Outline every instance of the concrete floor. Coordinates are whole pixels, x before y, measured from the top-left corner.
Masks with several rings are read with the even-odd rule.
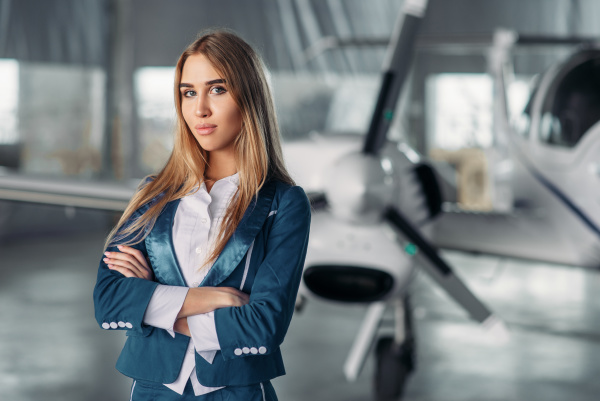
[[[600,309],[600,275],[594,271],[484,256],[445,253],[446,257],[477,294],[509,324],[512,340],[500,345],[474,323],[424,275],[419,275],[411,287],[417,339],[417,369],[407,384],[403,400],[474,400],[557,400],[599,400],[600,394]],[[125,333],[100,330],[94,320],[91,295],[103,241],[101,234],[43,238],[0,245],[0,401],[65,401],[128,400],[130,382],[113,369]],[[372,399],[372,376],[374,360],[370,358],[356,383],[347,383],[343,378],[342,365],[365,311],[365,307],[333,305],[321,302],[309,302],[302,313],[295,316],[283,348],[288,375],[273,381],[281,401],[355,401]]]

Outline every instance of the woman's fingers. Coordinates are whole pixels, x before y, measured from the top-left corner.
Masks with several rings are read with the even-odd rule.
[[[142,270],[144,277],[149,279],[153,276],[153,272],[149,266],[148,262],[144,256],[141,251],[131,247],[119,245],[118,248],[122,253],[133,257],[137,267]]]
[[[117,259],[111,258],[105,258],[104,261],[111,270],[115,270],[120,272],[127,277],[132,277],[145,278],[140,270],[129,263],[125,261]]]
[[[147,261],[141,251],[131,247],[119,245],[118,248],[121,252],[128,254],[134,257],[145,270],[149,271],[151,270]]]
[[[132,256],[128,255],[118,252],[105,252],[106,257],[104,260],[105,263],[114,265],[129,269],[134,273],[136,277],[142,277],[142,269],[137,262]]]
[[[153,272],[147,265],[147,263],[140,252],[140,256],[142,257],[143,263],[134,255],[132,254],[133,248],[123,247],[124,252],[105,252],[105,257],[104,262],[106,263],[120,268],[120,272],[124,274],[122,269],[128,270],[134,275],[126,275],[128,277],[136,277],[144,279],[151,280],[153,276]],[[125,252],[126,249],[129,252]]]
[[[126,277],[138,277],[132,270],[125,267],[113,265],[114,264],[107,264],[107,265],[109,269],[117,271],[124,275]]]

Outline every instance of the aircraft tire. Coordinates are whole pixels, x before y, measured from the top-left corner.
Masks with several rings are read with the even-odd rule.
[[[374,381],[374,388],[377,401],[396,401],[401,399],[406,381],[414,366],[414,347],[411,341],[407,341],[400,345],[395,344],[393,337],[383,337],[378,340],[376,351],[376,369]]]

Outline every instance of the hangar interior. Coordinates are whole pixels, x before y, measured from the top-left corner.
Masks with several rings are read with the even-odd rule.
[[[93,317],[92,292],[103,241],[120,213],[57,202],[25,201],[3,186],[3,177],[64,182],[90,186],[100,182],[131,187],[163,166],[172,149],[175,112],[173,101],[174,66],[181,51],[203,30],[216,27],[232,29],[259,50],[267,68],[290,170],[307,192],[316,191],[304,165],[328,166],[342,150],[328,151],[331,138],[350,138],[351,144],[360,142],[370,127],[382,81],[382,70],[398,18],[408,3],[427,4],[412,52],[402,56],[410,68],[395,108],[388,136],[409,160],[413,152],[428,162],[439,184],[440,216],[421,230],[474,295],[508,326],[509,338],[502,341],[480,326],[420,265],[424,260],[404,258],[398,268],[407,269],[406,286],[398,285],[414,327],[414,369],[410,375],[381,364],[376,338],[367,345],[365,364],[355,381],[345,380],[344,363],[376,302],[344,302],[309,296],[294,318],[282,349],[288,374],[273,381],[280,400],[597,400],[600,388],[596,378],[600,370],[600,302],[595,298],[600,288],[600,214],[597,195],[600,148],[600,109],[599,2],[592,0],[368,0],[177,0],[0,0],[0,317],[0,400],[115,400],[128,398],[131,381],[113,368],[126,336],[100,330]],[[513,32],[533,43],[516,43],[510,54],[510,82],[506,83],[506,126],[499,119],[499,83],[490,71],[498,32]],[[393,336],[398,312],[387,297],[388,305],[374,329],[379,336]],[[552,79],[580,86],[585,100],[568,109],[559,102],[567,84],[553,86]],[[403,391],[387,399],[376,389],[387,371]],[[510,158],[508,140],[498,132],[508,127],[518,133],[516,162]],[[358,233],[345,233],[336,240],[342,250],[365,239]],[[399,180],[399,206],[410,200],[412,184]],[[555,109],[572,111],[566,120]],[[414,241],[400,238],[401,247]]]

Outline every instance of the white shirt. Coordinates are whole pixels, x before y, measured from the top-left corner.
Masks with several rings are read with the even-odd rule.
[[[173,227],[173,244],[182,274],[188,287],[158,285],[148,305],[143,320],[145,324],[164,329],[174,337],[173,326],[190,287],[198,287],[210,270],[212,264],[203,265],[213,248],[224,214],[238,187],[239,177],[237,173],[214,183],[209,195],[203,182],[198,191],[181,199],[175,215]],[[211,364],[218,349],[220,350],[214,319],[214,312],[191,316],[187,318],[191,336],[187,351],[178,377],[174,383],[164,383],[169,388],[182,395],[188,379],[190,379],[196,396],[220,389],[202,386],[197,380],[194,353],[195,351]]]

